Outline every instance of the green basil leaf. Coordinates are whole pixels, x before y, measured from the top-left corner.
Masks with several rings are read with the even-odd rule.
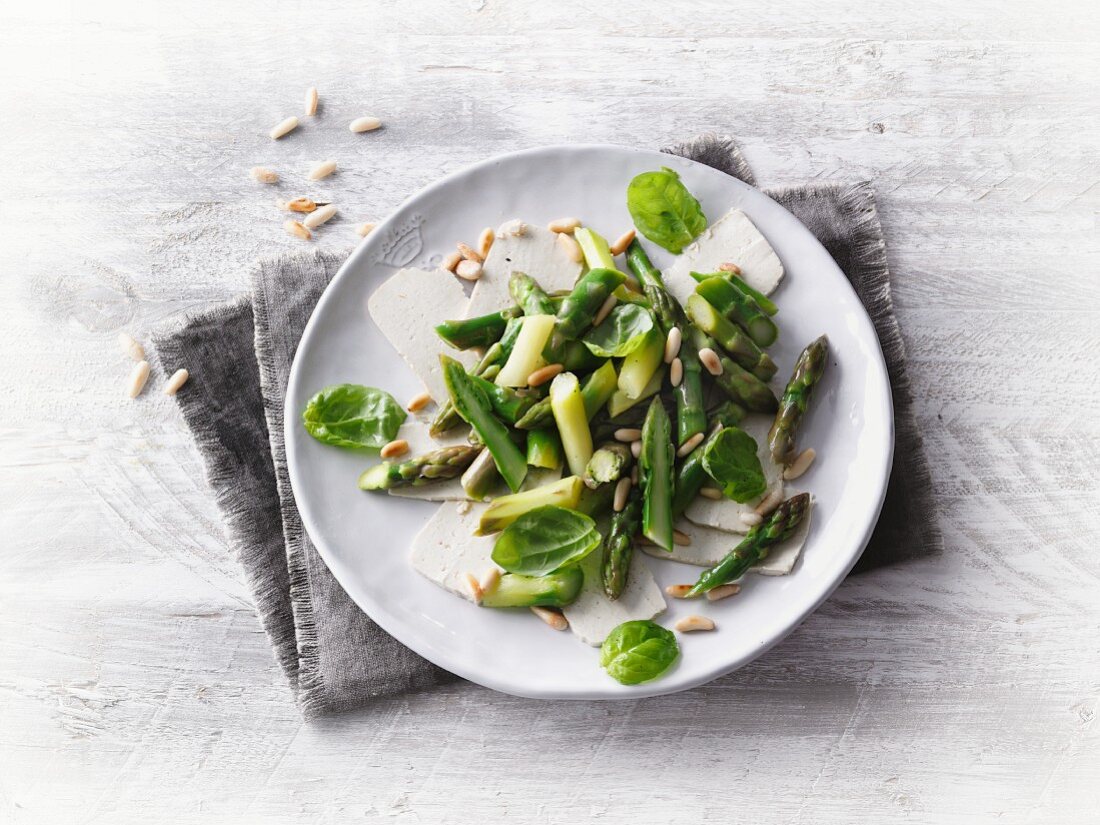
[[[325,388],[312,397],[307,404],[302,417],[307,432],[322,443],[345,448],[369,448],[378,449],[393,440],[408,414],[387,392],[371,387],[353,384],[341,384]]]
[[[616,306],[602,323],[593,329],[583,338],[583,342],[590,352],[597,356],[605,358],[624,357],[636,350],[645,340],[645,336],[655,325],[652,314],[642,306],[626,303],[621,303]]]
[[[680,652],[675,636],[672,632],[649,620],[635,620],[622,623],[610,633],[601,646],[600,663],[613,678],[625,685],[633,685],[652,680],[663,674],[675,662]]]
[[[707,473],[722,486],[724,495],[737,502],[744,503],[762,494],[768,487],[758,455],[758,446],[755,440],[744,431],[736,427],[727,427],[709,441],[702,455],[702,464]]]
[[[554,505],[546,505],[523,514],[505,528],[495,543],[491,559],[508,572],[530,576],[542,576],[579,561],[595,550],[602,540],[593,519],[581,513]]]
[[[678,174],[671,169],[663,168],[659,171],[643,173],[632,179],[627,190],[627,206],[636,227],[647,238],[671,252],[678,254],[707,227],[707,221],[699,203],[680,181]]]

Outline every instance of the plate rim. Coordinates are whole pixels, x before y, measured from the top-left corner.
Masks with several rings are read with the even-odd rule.
[[[850,281],[821,243],[797,217],[762,190],[714,167],[671,153],[667,157],[726,175],[734,186],[747,188],[766,198],[797,222],[822,252],[855,299],[862,322],[869,327],[876,357],[870,360],[886,388],[882,407],[884,442],[879,457],[878,499],[870,510],[854,551],[830,582],[824,582],[814,597],[784,629],[732,661],[724,661],[685,682],[666,684],[660,679],[632,687],[627,691],[609,678],[607,690],[576,690],[545,689],[478,671],[458,658],[423,649],[403,636],[401,623],[374,616],[345,582],[352,574],[317,536],[322,534],[314,522],[305,499],[297,494],[302,487],[296,452],[289,447],[296,435],[297,410],[291,403],[303,378],[299,355],[318,331],[320,314],[335,294],[333,287],[367,261],[372,245],[370,236],[357,245],[326,286],[311,313],[295,350],[284,397],[283,436],[288,478],[303,528],[337,582],[361,610],[395,640],[434,664],[469,681],[514,696],[536,699],[601,700],[632,699],[671,694],[693,689],[742,668],[785,639],[830,597],[862,556],[881,515],[894,460],[895,434],[892,385],[876,327]],[[607,143],[547,144],[498,154],[461,167],[433,181],[405,198],[370,233],[380,239],[414,205],[460,178],[479,172],[500,163],[542,154],[612,150],[631,154],[664,155],[664,151]]]

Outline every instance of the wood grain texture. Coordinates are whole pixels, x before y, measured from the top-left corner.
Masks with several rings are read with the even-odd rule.
[[[1100,403],[1095,392],[1100,325],[1096,211],[1100,205],[1100,17],[1094,3],[790,1],[783,4],[606,0],[598,4],[423,0],[412,2],[59,3],[0,4],[0,274],[5,333],[0,379],[0,821],[16,823],[467,822],[817,822],[1060,823],[1093,821],[1100,802],[1095,766],[1100,755],[1100,554]],[[783,644],[744,670],[684,696],[617,704],[532,702],[460,684],[304,726],[258,626],[182,423],[154,377],[138,403],[124,398],[128,364],[114,341],[121,329],[143,338],[154,325],[242,290],[248,260],[298,243],[284,234],[274,198],[306,193],[338,202],[341,215],[319,230],[316,244],[335,249],[354,243],[353,224],[381,216],[430,180],[493,153],[553,142],[598,141],[654,146],[712,128],[739,136],[762,184],[873,178],[878,190],[920,419],[930,448],[945,555],[850,580]],[[276,144],[265,132],[300,106],[307,85],[320,88],[321,114]],[[381,132],[352,136],[346,122],[368,113],[385,120]],[[309,164],[332,157],[341,164],[333,178],[308,184]],[[280,170],[284,182],[267,188],[247,178],[256,163]]]

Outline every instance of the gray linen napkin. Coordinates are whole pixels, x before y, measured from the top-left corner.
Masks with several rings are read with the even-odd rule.
[[[372,697],[417,689],[456,678],[405,648],[381,630],[352,601],[332,576],[304,531],[289,485],[283,430],[283,401],[292,360],[300,336],[317,300],[347,255],[315,252],[259,261],[252,273],[252,294],[192,316],[153,337],[157,355],[166,372],[181,364],[196,366],[187,388],[175,397],[194,436],[225,524],[229,543],[242,565],[262,622],[306,718],[359,706]],[[893,383],[896,439],[895,460],[882,515],[857,571],[941,551],[943,542],[931,518],[931,479],[913,414],[904,346],[893,311],[884,243],[870,184],[804,186],[767,192],[794,214],[822,241],[852,283],[875,324]],[[755,185],[751,170],[732,139],[707,135],[663,150],[697,160]]]

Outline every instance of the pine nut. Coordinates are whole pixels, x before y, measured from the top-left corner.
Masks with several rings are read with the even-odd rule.
[[[117,340],[121,348],[129,357],[135,361],[140,361],[145,360],[145,354],[143,346],[132,337],[126,333],[119,333]]]
[[[671,361],[669,373],[669,378],[671,386],[678,387],[683,378],[683,362],[677,357]]]
[[[149,377],[150,371],[150,366],[147,360],[141,360],[135,365],[130,374],[129,378],[127,391],[130,398],[136,398],[142,391]]]
[[[178,369],[168,380],[164,388],[164,393],[169,396],[174,396],[183,386],[189,380],[189,371],[186,369]]]
[[[692,543],[692,539],[688,534],[678,529],[674,529],[673,534],[673,539],[674,545],[681,546],[690,546]]]
[[[677,457],[684,457],[691,453],[699,444],[701,444],[705,437],[705,433],[697,433],[682,444],[677,451]]]
[[[287,220],[283,225],[285,230],[290,234],[304,240],[309,240],[313,237],[309,229],[305,227],[302,223],[292,220]]]
[[[642,434],[641,429],[631,428],[621,428],[614,431],[613,436],[616,441],[627,443],[631,443],[637,441],[641,438]]]
[[[572,234],[575,230],[581,226],[581,221],[576,218],[568,217],[570,218],[561,218],[550,222],[547,227],[551,232],[560,233]]]
[[[533,606],[529,609],[544,622],[554,630],[561,631],[568,629],[569,623],[562,614],[554,610],[548,608],[537,606]]]
[[[664,355],[664,363],[671,364],[674,359],[678,356],[682,343],[682,333],[679,327],[672,327],[669,331],[665,344]]]
[[[454,272],[459,262],[464,259],[460,252],[456,251],[444,257],[440,264],[441,268],[449,272]]]
[[[501,577],[501,570],[495,567],[490,569],[481,582],[480,586],[483,594],[488,594],[493,592],[499,584]]]
[[[410,412],[416,412],[427,406],[432,400],[432,398],[429,392],[423,392],[410,399],[405,408]]]
[[[634,537],[634,541],[637,546],[645,546],[654,547],[657,545],[648,539],[644,534],[640,534]]]
[[[641,440],[637,440],[631,443],[631,451],[634,458],[637,459],[640,457],[642,444]]]
[[[382,124],[381,120],[376,117],[367,116],[354,119],[349,125],[349,130],[355,133],[360,133],[374,130],[379,128]]]
[[[314,229],[326,222],[336,215],[337,211],[337,207],[332,204],[328,204],[319,207],[304,218],[303,223],[307,228]]]
[[[741,521],[746,525],[752,527],[760,524],[763,520],[762,516],[755,512],[749,512],[745,513],[742,513],[740,517]]]
[[[634,229],[630,229],[616,240],[609,246],[609,250],[612,255],[616,256],[624,253],[637,234]]]
[[[635,463],[631,470],[631,474],[630,478],[633,485],[637,485],[639,481],[639,466]]]
[[[713,349],[705,347],[699,350],[699,358],[704,367],[711,375],[718,376],[722,374],[724,369],[719,356]]]
[[[665,593],[671,597],[681,599],[686,598],[693,586],[690,584],[675,584],[665,587]]]
[[[478,579],[471,573],[467,573],[465,578],[472,597],[475,603],[476,604],[480,605],[484,596],[484,592]]]
[[[593,326],[599,326],[608,316],[617,304],[618,300],[614,294],[610,294],[604,301],[593,320]]]
[[[557,236],[558,245],[562,248],[571,261],[577,263],[581,263],[584,259],[583,251],[572,235],[560,232]]]
[[[399,456],[408,452],[409,447],[408,442],[404,439],[395,439],[382,447],[379,454],[382,459],[387,459]]]
[[[532,387],[536,387],[546,383],[564,371],[564,364],[557,363],[548,365],[534,371],[527,377],[527,386]]]
[[[738,594],[741,588],[739,584],[733,583],[718,586],[706,592],[706,597],[708,601],[717,601]]]
[[[484,260],[488,255],[495,238],[495,232],[491,227],[487,227],[481,233],[478,240],[478,253]]]
[[[476,281],[483,275],[483,268],[481,263],[477,261],[464,258],[458,261],[454,269],[455,274],[464,279],[470,281]]]
[[[274,127],[269,133],[269,137],[274,140],[279,139],[295,129],[299,125],[299,121],[297,117],[291,116],[282,121]]]
[[[807,471],[814,461],[817,452],[812,448],[807,448],[799,454],[789,466],[783,471],[783,478],[786,480],[793,480],[799,478]]]
[[[308,176],[309,180],[320,180],[329,176],[337,170],[337,162],[329,160],[316,164],[311,170]]]
[[[625,508],[630,490],[632,485],[629,477],[624,477],[619,479],[614,492],[613,507],[614,512],[620,512]]]
[[[303,197],[299,197],[285,202],[281,202],[282,207],[289,211],[300,213],[310,213],[317,209],[317,204],[310,199]]]
[[[318,104],[318,93],[316,87],[310,87],[305,91],[304,114],[307,116],[315,116]]]
[[[365,237],[371,233],[375,228],[376,224],[372,222],[366,222],[355,225],[355,233],[362,237]]]
[[[763,517],[768,515],[777,508],[782,501],[782,493],[777,490],[773,490],[761,501],[755,509],[755,513]]]
[[[484,257],[476,250],[469,245],[462,242],[458,242],[457,245],[458,250],[466,260],[470,260],[479,263],[484,263]]]
[[[517,218],[507,222],[500,227],[499,233],[499,237],[511,236],[512,237],[523,237],[527,235],[528,229],[527,224]]]
[[[257,166],[250,169],[250,177],[257,182],[267,184],[273,184],[277,182],[279,178],[278,173],[266,168]]]
[[[699,494],[705,498],[712,500],[722,500],[724,496],[721,490],[711,487],[705,487],[699,490]]]
[[[674,624],[675,629],[683,633],[699,631],[713,631],[716,626],[712,619],[705,617],[696,615],[692,615],[680,619]]]
[[[742,274],[742,269],[736,264],[727,262],[719,265],[718,270],[728,272],[738,276]]]

